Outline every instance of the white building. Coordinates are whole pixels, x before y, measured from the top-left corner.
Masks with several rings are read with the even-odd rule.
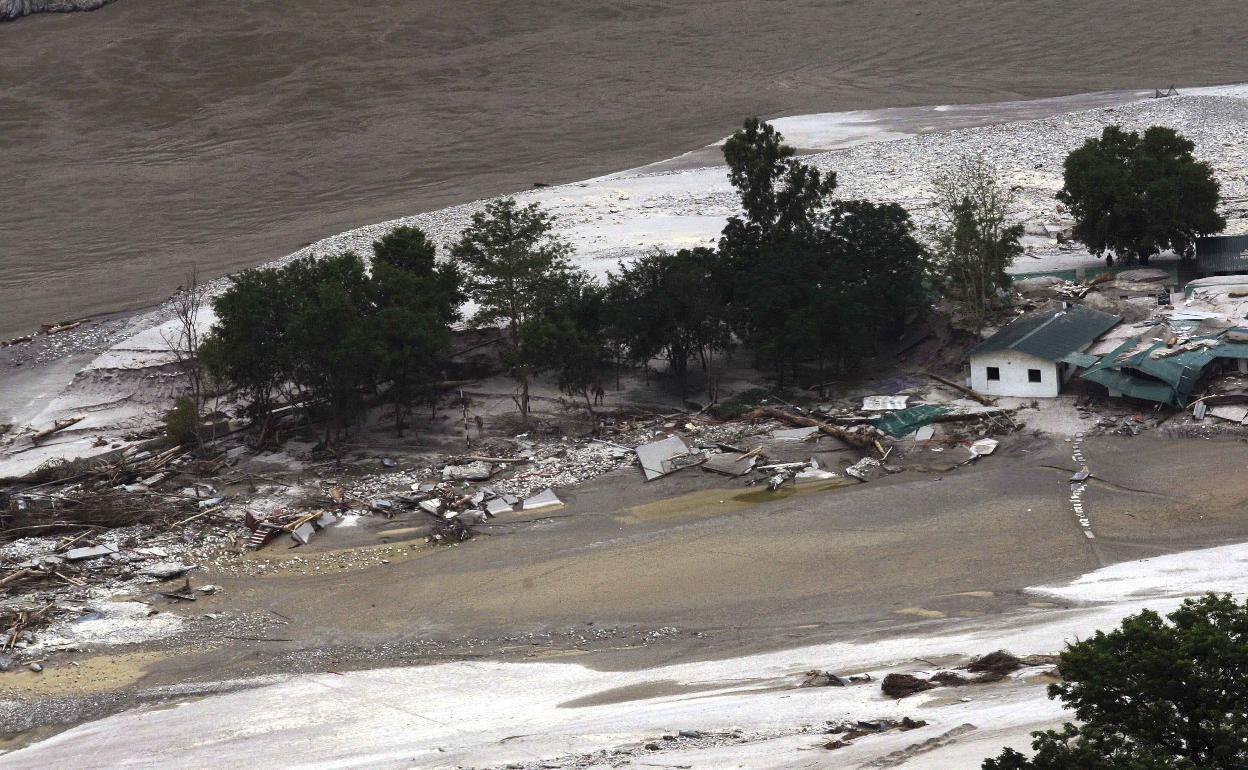
[[[1020,317],[970,351],[970,385],[975,390],[988,395],[1027,397],[1057,397],[1064,383],[1074,374],[1076,366],[1073,361],[1097,339],[1120,321],[1120,317],[1075,304],[1061,309],[1035,312]]]

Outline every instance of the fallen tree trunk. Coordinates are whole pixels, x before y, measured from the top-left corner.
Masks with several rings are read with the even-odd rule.
[[[933,373],[927,371],[926,376],[948,386],[953,388],[983,405],[990,406],[997,404],[995,400],[972,389]]]
[[[85,417],[80,416],[78,417],[57,420],[52,427],[34,433],[31,437],[32,442],[36,443],[42,439],[72,426],[85,419]]]
[[[955,413],[940,415],[935,417],[930,420],[931,423],[941,423],[967,421],[978,419],[984,417],[1008,416],[1011,410],[1001,408],[970,413]]]
[[[754,419],[761,417],[768,417],[798,427],[816,427],[824,434],[837,438],[854,447],[866,450],[878,449],[878,440],[881,435],[874,427],[867,431],[850,431],[809,417],[788,412],[774,407],[760,406],[743,416]]]

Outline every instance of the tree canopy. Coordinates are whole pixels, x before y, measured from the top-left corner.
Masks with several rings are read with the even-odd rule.
[[[553,235],[553,219],[535,203],[522,208],[512,197],[488,203],[483,210],[475,213],[451,253],[464,268],[466,293],[479,306],[471,321],[478,326],[502,324],[508,346],[504,359],[521,390],[517,401],[523,421],[527,424],[530,408],[529,388],[532,377],[544,364],[539,352],[527,342],[533,338],[532,324],[541,322],[568,285],[579,279],[569,260],[570,246]],[[526,324],[530,327],[528,334],[521,333]]]
[[[1096,255],[1108,254],[1106,259],[1137,259],[1143,264],[1162,250],[1172,249],[1183,256],[1190,256],[1195,237],[1220,232],[1227,222],[1217,211],[1221,189],[1208,164],[1193,157],[1194,144],[1170,127],[1152,126],[1141,135],[1115,126],[1106,126],[1100,138],[1091,138],[1067,156],[1064,166],[1064,185],[1057,198],[1069,207],[1075,219],[1074,235]]]
[[[998,291],[1009,287],[1010,279],[1005,270],[1024,252],[1021,243],[1023,226],[1009,221],[1014,203],[1013,193],[1001,183],[994,168],[980,158],[965,158],[933,180],[934,195],[930,233],[934,244],[934,265],[936,276],[946,297],[957,303],[978,328],[994,304]]]
[[[835,199],[836,176],[799,161],[774,128],[751,117],[724,145],[730,180],[741,198],[744,215],[730,217],[721,235],[719,249],[725,272],[734,276],[726,292],[736,332],[776,371],[780,386],[803,360],[831,363],[839,373],[850,370],[924,301],[925,251],[913,236],[913,225],[906,211],[895,204],[878,205],[865,201]]]
[[[1248,605],[1235,602],[1230,596],[1211,595],[1187,600],[1164,620],[1156,613],[1147,610],[1123,620],[1119,628],[1070,645],[1061,653],[1058,671],[1064,681],[1050,686],[1049,694],[1073,710],[1081,725],[1067,724],[1062,729],[1033,733],[1034,758],[1009,749],[983,763],[984,770],[1242,770],[1248,764]]]

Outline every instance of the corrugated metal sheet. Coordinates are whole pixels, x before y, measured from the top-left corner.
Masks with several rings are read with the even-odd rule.
[[[893,437],[905,436],[930,423],[937,417],[952,410],[945,407],[921,404],[889,414],[871,418],[870,421],[872,425]]]
[[[1195,248],[1197,268],[1202,272],[1209,273],[1244,272],[1248,271],[1248,235],[1236,235],[1232,236],[1212,236],[1195,239]]]
[[[1084,379],[1098,383],[1132,397],[1180,406],[1186,405],[1205,368],[1216,358],[1248,358],[1248,344],[1222,341],[1209,347],[1184,351],[1158,358],[1152,356],[1153,352],[1165,347],[1164,342],[1156,342],[1141,348],[1136,347],[1142,337],[1135,337],[1128,340],[1079,375]],[[1220,335],[1211,335],[1200,339],[1218,340]]]
[[[1062,310],[1054,310],[1031,313],[1016,320],[971,350],[969,356],[1011,349],[1051,361],[1058,361],[1071,352],[1081,350],[1118,323],[1120,317],[1078,305],[1074,305]]]

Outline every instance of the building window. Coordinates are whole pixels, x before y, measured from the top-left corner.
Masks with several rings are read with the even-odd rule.
[[[988,381],[1000,381],[1000,372],[998,367],[993,367],[991,366],[986,368],[987,378]]]
[[[1029,382],[1034,383],[1038,383],[1042,382],[1042,374],[1041,370],[1037,369],[1028,369],[1028,378]]]

